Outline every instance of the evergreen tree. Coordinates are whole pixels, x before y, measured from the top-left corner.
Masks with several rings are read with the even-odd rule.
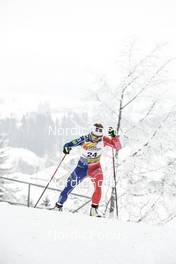
[[[10,171],[3,166],[5,162],[6,161],[8,156],[7,155],[6,144],[4,137],[1,134],[0,141],[0,200],[4,199],[5,192],[6,190],[5,183],[3,179],[1,177],[5,175]]]

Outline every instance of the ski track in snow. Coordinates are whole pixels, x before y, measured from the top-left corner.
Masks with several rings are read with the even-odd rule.
[[[4,203],[0,203],[1,216],[0,235],[0,264],[47,264],[66,263],[103,264],[107,263],[114,264],[176,264],[176,228],[174,225],[156,226],[142,224],[124,223],[114,219],[96,218],[81,214],[61,213],[54,211],[40,210],[18,206],[14,206]]]

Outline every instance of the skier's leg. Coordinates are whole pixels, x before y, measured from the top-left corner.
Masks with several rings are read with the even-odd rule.
[[[60,195],[57,203],[61,205],[62,206],[67,199],[69,194],[87,175],[87,171],[88,167],[87,164],[83,163],[84,162],[79,161],[77,166],[70,176],[67,180],[67,184],[63,191],[62,191]]]
[[[92,181],[94,185],[94,192],[92,196],[92,206],[91,210],[90,215],[95,216],[99,216],[98,211],[97,213],[98,206],[101,198],[102,188],[103,178],[103,174],[100,163],[95,165],[90,165],[88,170],[88,174]]]

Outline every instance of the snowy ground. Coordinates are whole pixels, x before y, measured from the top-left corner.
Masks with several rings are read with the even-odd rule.
[[[61,263],[102,264],[106,263],[115,264],[176,264],[176,228],[174,225],[164,226],[155,226],[140,224],[124,223],[109,219],[92,218],[86,215],[79,214],[63,213],[38,209],[34,209],[9,205],[5,203],[0,203],[0,210],[1,214],[0,221],[0,264],[46,264],[50,263],[55,264]]]

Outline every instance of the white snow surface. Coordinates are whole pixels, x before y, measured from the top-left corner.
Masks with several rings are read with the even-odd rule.
[[[95,218],[83,214],[61,213],[54,211],[49,211],[42,209],[36,209],[6,204],[1,202],[0,205],[1,216],[0,235],[0,264],[46,264],[50,263],[55,264],[61,263],[68,264],[72,263],[97,264],[103,264],[107,263],[114,264],[176,264],[176,252],[175,248],[176,242],[176,229],[175,225],[156,226],[140,224],[124,223],[115,219]]]

